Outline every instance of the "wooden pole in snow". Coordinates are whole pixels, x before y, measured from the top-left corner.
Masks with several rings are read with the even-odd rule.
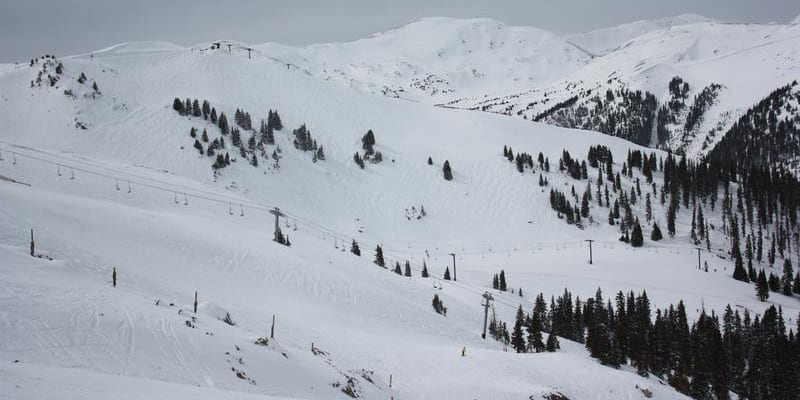
[[[270,337],[271,339],[274,338],[275,322],[275,316],[273,313],[272,322]]]
[[[195,291],[195,297],[193,306],[193,310],[196,315],[197,312],[197,307],[198,303],[197,298],[198,298],[197,291]]]
[[[36,255],[34,253],[35,251],[35,245],[34,238],[33,229],[31,229],[31,235],[30,250],[30,254],[32,257]]]

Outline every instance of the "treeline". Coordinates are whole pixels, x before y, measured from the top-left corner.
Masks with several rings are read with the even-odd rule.
[[[628,140],[641,145],[649,145],[651,133],[654,125],[657,106],[657,100],[653,94],[637,90],[633,91],[623,88],[612,90],[608,89],[604,97],[597,94],[583,102],[579,102],[577,96],[569,99],[534,117],[534,121],[546,121],[559,126],[597,131]]]
[[[583,302],[568,291],[547,303],[542,294],[538,295],[530,312],[526,314],[521,307],[517,310],[515,322],[510,332],[506,324],[493,316],[488,328],[492,337],[511,346],[517,353],[557,349],[556,335],[585,345],[591,356],[610,367],[633,366],[641,376],[653,375],[665,380],[678,391],[699,400],[728,400],[732,391],[741,399],[761,400],[774,399],[800,399],[797,383],[800,379],[800,340],[796,333],[800,328],[800,314],[796,327],[787,327],[781,308],[770,307],[763,315],[752,316],[746,308],[742,314],[728,306],[721,318],[713,312],[701,311],[699,317],[690,325],[683,302],[653,311],[646,290],[639,294],[618,292],[613,300],[604,298],[599,288],[594,296]],[[547,342],[542,341],[543,333],[548,333]]]
[[[734,124],[708,155],[709,159],[722,164],[739,164],[743,167],[780,167],[792,164],[796,167],[800,156],[800,115],[798,108],[800,97],[797,80],[792,83],[777,89],[750,109]]]

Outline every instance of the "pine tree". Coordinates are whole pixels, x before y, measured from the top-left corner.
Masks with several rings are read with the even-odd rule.
[[[769,285],[763,268],[759,273],[757,282],[756,283],[756,290],[757,296],[761,302],[765,302],[769,297]]]
[[[205,120],[206,119],[207,120],[211,111],[209,102],[206,100],[204,100],[202,104],[202,114]]]
[[[782,290],[780,279],[778,276],[770,272],[770,273],[767,279],[770,291],[774,292],[778,292]]]
[[[668,208],[667,217],[667,223],[668,233],[670,237],[674,237],[676,233],[676,228],[675,223],[677,212],[677,206],[674,204],[672,202]]]
[[[428,157],[427,163],[429,164],[427,165],[433,165],[433,161],[431,157]]]
[[[201,143],[196,139],[194,143],[194,147],[198,150],[201,155],[205,154],[204,153],[204,149]]]
[[[436,313],[447,316],[446,315],[447,310],[443,303],[438,296],[438,294],[435,294],[433,299],[432,301],[432,305]]]
[[[406,261],[405,264],[404,276],[409,277],[413,276],[412,275],[411,272],[411,269],[409,261]]]
[[[734,240],[732,251],[733,256],[735,261],[735,265],[733,274],[733,278],[737,280],[745,282],[749,282],[749,276],[747,271],[745,270],[740,250],[739,251],[738,240]]]
[[[504,270],[501,270],[499,275],[498,284],[498,289],[502,291],[507,291],[507,284],[506,282]]]
[[[230,133],[230,128],[228,123],[227,118],[224,112],[223,112],[219,114],[218,125],[223,135],[228,135],[226,134]]]
[[[202,115],[202,111],[201,110],[200,105],[197,99],[195,99],[192,104],[192,112],[194,117],[199,117]]]
[[[542,328],[542,323],[540,315],[536,314],[533,314],[530,319],[530,322],[528,326],[528,349],[534,352],[541,352],[545,350],[545,345],[543,341]]]
[[[526,342],[523,335],[522,329],[524,321],[524,315],[521,304],[517,310],[515,324],[511,336],[511,343],[513,347],[517,353],[522,353],[526,352]]]
[[[793,268],[790,260],[787,257],[784,261],[783,277],[782,275],[781,281],[782,291],[784,295],[791,296],[793,292]]]
[[[630,244],[634,247],[641,247],[643,244],[643,234],[642,229],[639,222],[637,218],[634,224],[633,228],[631,232]]]
[[[445,274],[444,272],[443,279],[446,280],[451,280],[451,276],[450,274],[449,267],[446,267]]]
[[[401,275],[403,274],[401,268],[399,261],[395,263],[397,264],[396,265],[394,271],[396,274]]]
[[[351,246],[351,250],[350,248],[351,253],[357,256],[361,256],[361,252],[358,243],[353,239]]]
[[[588,188],[587,189],[582,196],[580,214],[583,218],[588,218],[590,213],[589,200],[590,192]]]
[[[656,241],[660,241],[663,237],[660,229],[657,223],[655,222],[654,221],[651,236],[651,240]]]
[[[444,179],[450,182],[453,178],[451,168],[449,162],[449,160],[446,160],[443,166],[443,171]]]
[[[366,168],[365,167],[365,164],[363,160],[358,152],[357,151],[354,155],[354,162],[362,169]]]
[[[379,266],[381,267],[385,267],[385,262],[384,260],[383,251],[380,245],[377,245],[375,253],[375,258],[374,263]]]
[[[185,115],[183,102],[178,98],[177,97],[174,99],[173,106],[173,110],[177,112],[182,115]]]
[[[427,266],[425,260],[423,260],[423,268],[421,273],[421,277],[424,278],[428,278],[429,276],[428,269],[427,271]]]

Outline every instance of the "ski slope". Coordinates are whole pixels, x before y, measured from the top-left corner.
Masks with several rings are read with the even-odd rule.
[[[489,399],[539,398],[557,391],[572,399],[644,399],[643,387],[659,399],[685,399],[670,387],[627,368],[610,370],[589,357],[583,346],[562,339],[559,353],[519,354],[503,351],[502,343],[480,340],[483,312],[480,301],[494,274],[504,268],[511,288],[523,287],[524,296],[495,292],[494,313],[511,324],[518,305],[528,310],[539,291],[547,298],[568,289],[585,300],[601,287],[607,299],[619,290],[646,290],[655,308],[684,300],[691,314],[732,306],[760,314],[770,303],[757,302],[751,285],[731,280],[724,236],[715,234],[712,252],[702,254],[711,271],[698,271],[695,248],[686,246],[690,221],[682,213],[676,237],[635,250],[616,242],[617,230],[603,223],[603,210],[595,210],[598,222],[582,230],[562,222],[548,206],[548,188],[538,187],[535,174],[520,174],[502,155],[503,144],[533,154],[544,153],[555,166],[563,149],[583,159],[590,145],[606,144],[619,162],[634,144],[598,133],[565,129],[498,115],[445,108],[367,93],[320,79],[263,52],[188,49],[162,43],[126,43],[90,54],[64,58],[64,75],[55,86],[30,87],[38,67],[7,65],[0,67],[0,102],[3,106],[0,175],[25,184],[0,179],[0,356],[0,391],[24,399],[67,397],[141,398],[170,393],[176,398],[270,398],[339,399],[347,386],[366,399],[480,398]],[[239,160],[214,178],[210,160],[193,149],[189,131],[192,126],[220,135],[204,119],[178,116],[171,107],[173,97],[207,99],[231,118],[236,107],[250,111],[256,121],[277,107],[286,128],[275,135],[283,156],[280,170]],[[291,146],[291,130],[304,122],[325,150],[326,160],[317,162]],[[352,160],[365,131],[373,129],[385,161],[359,169]],[[409,260],[415,268],[412,278],[400,277],[371,263],[376,244],[381,244],[390,264]],[[276,205],[289,216],[280,222],[293,244],[289,249],[271,242],[273,218],[266,210]],[[457,253],[457,283],[418,276],[423,257],[432,275],[440,278],[452,261],[448,253]],[[577,183],[555,169],[547,175],[551,186],[566,192]],[[781,305],[786,316],[798,315],[800,301],[776,295],[769,301]],[[434,313],[430,303],[435,292],[449,309],[446,317]],[[54,260],[29,257],[29,231],[34,228],[37,252]],[[277,321],[275,338],[262,347],[254,341],[269,334],[273,314]],[[406,208],[424,205],[427,217],[407,220]],[[100,96],[75,79],[82,73],[98,84]],[[441,166],[445,159],[453,166],[454,181],[444,181]],[[585,239],[595,239],[594,264],[588,265]],[[362,246],[360,259],[347,251],[353,238]],[[198,313],[191,312],[194,292],[199,293]],[[116,289],[110,284],[113,267],[119,275]],[[655,214],[663,219],[664,209],[654,201]],[[235,327],[220,321],[229,312]]]

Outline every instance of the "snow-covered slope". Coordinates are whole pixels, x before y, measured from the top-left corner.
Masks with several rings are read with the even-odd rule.
[[[549,207],[548,189],[536,185],[537,174],[519,173],[501,154],[506,143],[518,152],[543,153],[553,165],[553,172],[536,171],[563,193],[583,186],[555,168],[564,149],[583,159],[590,145],[608,145],[619,169],[628,151],[645,148],[599,133],[560,128],[499,115],[444,108],[375,95],[322,81],[261,48],[250,59],[242,46],[187,49],[161,43],[128,43],[86,55],[25,65],[0,65],[0,157],[0,356],[0,392],[25,399],[99,396],[90,392],[108,393],[108,397],[150,397],[166,392],[193,398],[265,396],[332,400],[353,392],[366,399],[483,398],[502,399],[535,398],[559,391],[571,399],[643,399],[648,391],[657,399],[686,399],[656,378],[642,378],[629,367],[611,370],[590,357],[582,345],[565,340],[557,353],[519,354],[503,351],[503,344],[479,338],[485,312],[480,302],[494,274],[503,268],[512,288],[524,288],[524,295],[494,291],[493,314],[512,322],[518,305],[528,310],[536,293],[549,298],[567,288],[585,300],[601,287],[608,299],[613,293],[646,290],[655,308],[684,300],[692,317],[704,309],[720,311],[727,305],[759,314],[771,304],[781,305],[787,317],[800,311],[796,298],[776,296],[768,303],[757,302],[751,285],[731,280],[723,232],[715,229],[711,253],[703,253],[710,270],[698,270],[696,248],[687,245],[690,217],[681,213],[676,238],[634,249],[617,241],[618,229],[603,222],[607,210],[592,203],[593,220],[582,230],[564,223]],[[277,108],[285,125],[254,166],[227,146],[234,162],[214,175],[210,158],[195,151],[189,129],[207,130],[211,140],[222,138],[219,128],[201,117],[181,116],[172,109],[174,97],[207,100],[234,125],[234,109],[245,109],[257,121]],[[385,161],[359,168],[352,159],[369,128]],[[291,130],[305,124],[326,153],[323,161],[295,148]],[[373,249],[381,243],[389,266],[410,260],[413,277],[399,276],[373,264]],[[288,248],[272,242],[273,205],[287,214],[279,223],[294,244]],[[450,253],[457,253],[457,282],[438,280],[451,265]],[[447,317],[434,313],[430,302],[436,293],[447,306]],[[594,264],[588,265],[585,239],[595,239]],[[34,229],[38,258],[28,256],[30,229]],[[441,178],[445,159],[453,167],[453,181]],[[361,258],[348,252],[352,239],[361,244]],[[427,214],[416,220],[408,211],[422,206]],[[624,177],[623,191],[632,191],[636,181]],[[655,218],[665,215],[665,208],[654,200]],[[423,261],[435,279],[419,276]],[[274,340],[268,338],[273,314],[277,320]],[[196,314],[192,310],[195,290],[200,298]],[[280,148],[280,169],[271,161]],[[115,289],[110,281],[115,268],[119,282]],[[228,313],[235,325],[222,322]],[[641,201],[633,208],[643,215]]]
[[[691,14],[662,19],[639,21],[615,27],[562,37],[533,27],[512,27],[490,19],[425,18],[354,42],[321,44],[298,48],[271,43],[255,46],[232,42],[231,51],[241,54],[247,49],[259,57],[310,76],[365,92],[450,107],[487,111],[532,119],[551,111],[554,106],[575,96],[579,98],[564,115],[540,119],[545,123],[600,131],[654,147],[666,148],[694,156],[706,155],[745,111],[774,90],[800,77],[800,31],[797,24],[730,24]],[[676,110],[675,122],[657,132],[657,112],[640,118],[653,120],[652,132],[638,132],[634,138],[622,130],[606,128],[611,113],[620,111],[619,104],[586,114],[582,109],[594,109],[597,102],[609,90],[641,91],[654,97],[657,109],[671,101],[667,85],[676,75],[689,85],[684,110]],[[698,122],[685,129],[684,120],[697,95],[713,85],[721,85],[713,100],[704,105]],[[202,51],[214,45],[206,44],[194,47]]]
[[[577,100],[564,118],[545,118],[541,121],[588,129],[602,130],[596,119],[576,117],[572,113],[584,114],[578,108],[593,109],[598,100],[605,101],[607,90],[639,90],[654,95],[659,108],[670,101],[668,86],[673,77],[679,77],[690,86],[685,101],[684,116],[696,101],[696,96],[712,85],[721,85],[714,100],[704,108],[699,122],[690,130],[674,128],[662,141],[658,140],[654,122],[652,138],[649,142],[638,141],[653,146],[659,145],[695,156],[709,152],[735,120],[749,108],[776,89],[800,78],[800,30],[797,25],[754,25],[702,22],[656,30],[631,39],[617,49],[593,60],[576,72],[565,76],[561,81],[550,86],[523,88],[514,93],[471,98],[449,103],[450,106],[490,111],[532,119],[550,110],[558,103],[577,96]],[[604,121],[608,114],[600,113],[599,118]],[[656,121],[657,113],[649,116]],[[606,132],[620,136],[617,131]]]
[[[714,20],[700,15],[692,14],[685,14],[676,16],[658,19],[646,20],[642,20],[611,27],[575,34],[566,35],[564,38],[570,42],[595,55],[602,55],[613,51],[627,42],[634,38],[650,32],[667,28],[683,25],[705,22],[714,22]]]
[[[398,28],[376,34],[368,38],[351,42],[314,45],[302,49],[273,44],[255,46],[263,53],[280,58],[326,80],[354,87],[367,92],[431,103],[445,102],[449,99],[517,88],[542,86],[575,70],[589,60],[589,56],[581,50],[554,34],[536,28],[507,26],[498,21],[486,18],[478,19],[424,18]]]

